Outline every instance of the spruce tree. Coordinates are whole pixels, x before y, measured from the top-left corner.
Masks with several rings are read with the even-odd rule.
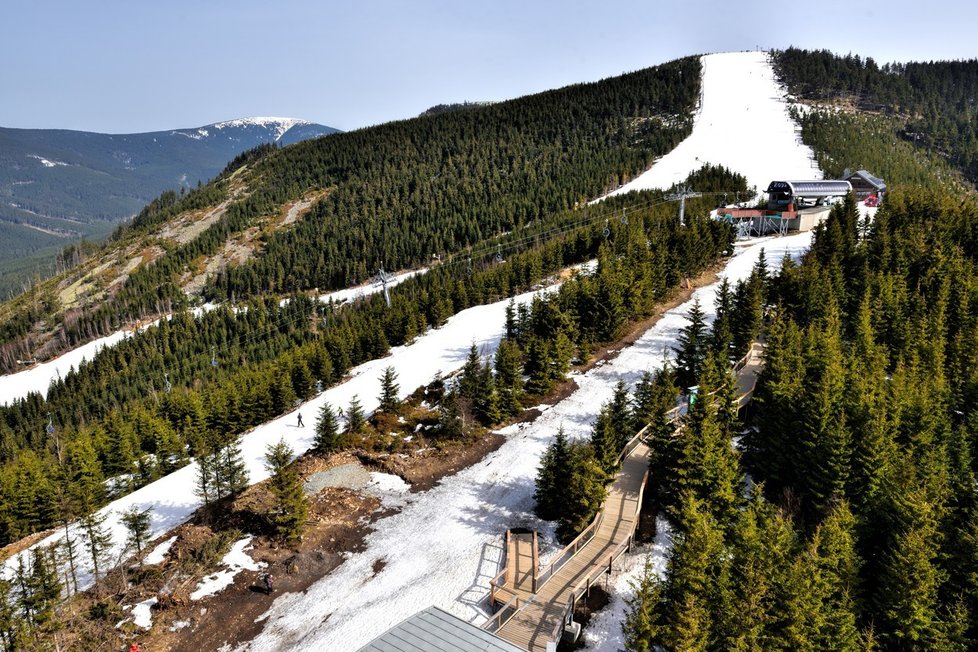
[[[465,433],[464,423],[461,410],[459,403],[459,394],[455,391],[451,391],[444,396],[439,407],[438,425],[437,430],[438,436],[451,439],[457,439],[463,437]]]
[[[473,400],[473,409],[476,417],[483,426],[490,426],[499,422],[502,418],[499,393],[497,392],[495,379],[491,367],[488,362],[481,367],[478,379],[476,395]]]
[[[289,543],[294,543],[300,539],[306,519],[308,508],[299,476],[291,463],[295,452],[281,439],[277,444],[271,444],[266,448],[265,465],[271,475],[270,488],[276,500],[273,517],[278,537]]]
[[[495,383],[500,402],[500,408],[504,415],[517,416],[522,410],[521,400],[523,393],[522,373],[519,348],[515,341],[507,338],[501,341],[495,355],[494,363],[495,367]]]
[[[716,292],[715,305],[716,315],[712,327],[711,341],[710,345],[712,350],[728,359],[732,357],[733,333],[732,321],[733,317],[733,298],[728,278],[724,276]]]
[[[400,401],[398,397],[399,387],[396,382],[397,374],[392,366],[388,366],[384,371],[381,381],[381,393],[379,399],[379,411],[390,414],[396,414],[400,407]]]
[[[120,519],[127,531],[127,549],[134,549],[137,553],[141,552],[150,537],[151,529],[151,509],[141,510],[133,506],[126,510],[120,513]]]
[[[650,555],[645,562],[642,574],[637,583],[633,583],[634,594],[627,602],[628,608],[622,627],[627,652],[652,652],[659,643],[661,636],[661,601],[662,597],[661,584],[654,571]]]
[[[682,389],[694,386],[699,376],[707,345],[705,319],[698,299],[695,299],[687,317],[690,323],[681,329],[677,341],[679,346],[675,349],[676,355],[677,381]]]
[[[482,367],[478,350],[474,341],[470,347],[469,352],[461,373],[458,389],[460,396],[471,401],[475,399],[478,391],[479,379],[479,375]]]
[[[80,520],[80,524],[83,535],[83,542],[92,565],[93,574],[96,584],[101,577],[101,571],[104,567],[106,555],[111,548],[112,542],[111,534],[106,525],[107,516],[98,512],[91,512]]]
[[[359,400],[357,395],[354,395],[350,402],[346,412],[347,430],[350,434],[360,434],[366,423],[366,419],[363,408]]]
[[[535,497],[536,503],[535,512],[539,518],[546,520],[555,520],[560,513],[563,502],[564,494],[571,471],[569,452],[569,445],[562,426],[555,436],[554,440],[546,449],[537,472]]]
[[[235,437],[218,452],[215,467],[214,477],[218,497],[223,498],[237,494],[248,486],[248,473],[240,450],[240,437]]]
[[[317,453],[324,454],[338,451],[341,447],[341,439],[337,417],[333,409],[328,403],[324,403],[320,409],[318,419],[316,425],[316,433],[314,443],[314,449]]]

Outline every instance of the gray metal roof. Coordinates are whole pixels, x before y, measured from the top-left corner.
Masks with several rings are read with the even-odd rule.
[[[844,180],[793,180],[789,181],[772,181],[768,188],[768,192],[790,189],[792,194],[797,197],[824,197],[844,195],[851,191],[851,184]]]
[[[858,176],[878,190],[886,190],[886,185],[884,181],[865,170],[860,170],[850,175],[847,179],[851,179]]]
[[[359,652],[525,652],[518,647],[435,606],[431,606],[406,619],[360,649]]]

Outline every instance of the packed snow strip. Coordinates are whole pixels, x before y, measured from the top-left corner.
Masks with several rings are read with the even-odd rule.
[[[87,360],[93,360],[99,352],[114,345],[132,335],[132,330],[123,329],[75,348],[52,360],[38,364],[19,372],[0,376],[0,405],[6,405],[16,400],[25,398],[30,392],[36,392],[45,398],[52,382],[65,376],[72,370],[77,370],[81,363]],[[192,314],[196,317],[215,308],[216,304],[208,303],[192,310]],[[141,332],[158,324],[159,320],[154,321],[138,326],[137,330]],[[167,315],[167,320],[173,316]]]
[[[247,551],[251,549],[252,536],[247,536],[234,543],[228,553],[223,557],[221,562],[226,568],[216,572],[204,578],[190,595],[190,600],[195,601],[217,594],[233,583],[237,574],[244,570],[258,571],[264,568],[267,564],[253,560]]]
[[[176,540],[178,536],[172,536],[159,544],[148,554],[143,558],[143,565],[155,565],[160,564],[164,561],[165,556]]]
[[[706,164],[722,165],[747,177],[747,184],[763,192],[772,180],[821,179],[822,174],[814,160],[813,151],[801,142],[800,129],[790,117],[784,92],[777,80],[767,52],[737,52],[702,56],[702,96],[692,133],[673,150],[656,161],[651,168],[607,196],[611,196],[635,190],[664,189],[684,181],[691,172]]]
[[[365,363],[353,369],[347,381],[327,390],[298,409],[264,424],[243,435],[241,442],[242,457],[252,484],[268,478],[264,457],[268,446],[284,439],[298,454],[312,448],[316,416],[323,405],[345,408],[356,395],[367,413],[374,411],[379,403],[380,379],[386,367],[391,366],[397,372],[401,398],[405,398],[419,386],[429,383],[439,374],[447,374],[463,367],[471,344],[489,352],[494,351],[504,331],[505,310],[509,300],[473,307],[450,318],[442,328],[430,330],[409,345],[393,348],[389,356]],[[114,544],[106,556],[114,565],[124,557],[127,533],[119,515],[128,509],[151,510],[151,537],[159,536],[187,520],[202,504],[194,492],[198,464],[192,463],[102,508],[99,513],[104,516]],[[21,554],[26,564],[32,547],[4,561],[1,576],[11,577]],[[91,583],[91,560],[85,560],[79,571],[79,586],[86,589]],[[62,541],[65,532],[61,529],[34,545],[46,546]],[[528,303],[537,292],[529,292],[515,297],[517,303]],[[305,413],[306,428],[296,427],[299,412]],[[73,538],[81,537],[76,525],[71,530]],[[381,480],[386,489],[391,480]],[[392,498],[397,492],[387,491]],[[554,290],[555,285],[542,291]]]
[[[0,375],[0,405],[7,405],[16,400],[25,398],[30,392],[36,392],[46,399],[48,390],[52,382],[65,376],[73,369],[77,370],[80,364],[86,360],[93,360],[98,353],[105,348],[113,346],[133,333],[129,330],[121,330],[104,337],[100,338],[78,347],[54,359],[12,374]],[[383,291],[383,284],[373,283],[344,289],[322,295],[317,299],[323,303],[332,302],[340,304],[357,300]],[[388,284],[389,290],[409,279],[427,272],[429,268],[422,268],[393,275]],[[216,308],[218,304],[208,303],[192,310],[192,314],[197,317]],[[139,326],[139,332],[158,324],[158,320]],[[283,299],[279,305],[285,305],[289,299]],[[173,316],[168,314],[167,320]]]
[[[277,599],[262,618],[267,622],[261,634],[238,649],[256,651],[300,649],[356,650],[382,632],[432,603],[480,626],[487,616],[488,581],[499,572],[503,533],[510,527],[528,527],[550,532],[550,524],[542,523],[532,515],[535,474],[544,450],[561,426],[570,438],[586,438],[602,402],[609,401],[620,378],[632,389],[644,371],[659,368],[672,353],[692,302],[688,302],[668,312],[632,346],[623,350],[615,359],[574,377],[579,389],[541,414],[535,421],[501,430],[508,439],[501,447],[473,465],[446,479],[430,490],[416,495],[366,538],[364,551],[350,556],[346,562],[301,594],[286,594]],[[762,249],[766,250],[769,269],[777,270],[785,253],[797,257],[810,246],[810,232],[745,247],[732,258],[720,275],[734,282],[748,277]],[[713,304],[717,283],[694,292],[709,320],[714,315]],[[387,561],[382,571],[375,573],[373,564],[378,558]],[[551,540],[543,555],[552,554],[556,547]]]

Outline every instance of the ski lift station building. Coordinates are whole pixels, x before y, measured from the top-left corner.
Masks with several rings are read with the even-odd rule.
[[[735,226],[740,237],[747,237],[771,234],[783,235],[790,232],[810,231],[827,219],[830,211],[831,205],[851,192],[864,198],[872,194],[879,196],[886,188],[884,182],[863,169],[842,179],[832,180],[802,180],[772,181],[767,188],[768,200],[766,209],[745,209],[737,207],[721,207],[717,209],[717,218],[730,222]]]

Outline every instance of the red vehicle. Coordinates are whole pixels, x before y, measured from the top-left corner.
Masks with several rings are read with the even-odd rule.
[[[880,198],[876,195],[869,195],[864,201],[864,205],[867,207],[879,207]]]

